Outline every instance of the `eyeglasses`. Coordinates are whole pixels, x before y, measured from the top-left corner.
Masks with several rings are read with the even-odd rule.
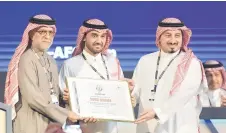
[[[39,30],[41,31],[36,31],[42,36],[46,36],[47,34],[48,33],[52,38],[55,34],[55,32],[53,31]]]

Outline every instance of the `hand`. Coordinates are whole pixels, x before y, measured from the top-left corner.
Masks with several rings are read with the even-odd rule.
[[[225,97],[221,95],[221,107],[225,107],[226,105],[226,97]]]
[[[126,78],[122,78],[121,80],[126,81],[127,81],[127,82],[129,86],[130,91],[132,92],[134,88],[135,85],[133,80],[131,79]]]
[[[135,96],[131,96],[132,106],[135,107],[137,103],[136,104],[136,100]]]
[[[72,122],[77,122],[78,120],[82,120],[84,119],[75,113],[71,111],[69,111],[68,115],[68,119]]]
[[[80,127],[82,131],[82,133],[90,133],[92,131],[89,131],[93,129],[88,128],[87,123],[81,122],[80,123]]]
[[[63,94],[63,99],[67,104],[69,101],[69,89],[67,88],[65,88]]]
[[[87,117],[86,119],[85,117],[83,121],[86,123],[94,123],[98,121],[99,121],[99,120],[92,117]]]
[[[153,109],[149,109],[151,110],[146,111],[139,116],[139,117],[135,122],[135,124],[139,124],[140,123],[145,122],[154,118],[156,114]]]

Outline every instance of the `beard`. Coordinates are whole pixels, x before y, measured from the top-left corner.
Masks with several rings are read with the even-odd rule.
[[[219,88],[221,88],[222,84],[221,86],[220,83],[216,81],[217,82],[210,82],[208,85],[210,90],[215,90]]]
[[[173,48],[170,48],[172,49],[168,52],[171,53],[175,53],[177,51]]]
[[[101,44],[93,44],[91,45],[86,45],[87,49],[93,54],[97,54],[101,53],[103,49],[103,45]],[[100,45],[102,47],[100,49],[96,49],[95,47],[96,45]]]

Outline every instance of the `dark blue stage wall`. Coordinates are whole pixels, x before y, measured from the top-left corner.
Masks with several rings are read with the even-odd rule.
[[[23,32],[28,22],[28,18],[35,14],[44,13],[56,18],[58,31],[53,45],[49,50],[49,54],[53,55],[60,67],[61,63],[66,59],[70,57],[75,44],[78,29],[84,20],[91,18],[98,18],[104,20],[108,26],[112,29],[114,38],[110,49],[117,51],[117,55],[121,63],[123,70],[129,72],[133,71],[137,63],[139,58],[143,55],[157,50],[155,43],[155,33],[158,22],[165,17],[177,17],[183,20],[187,26],[192,29],[193,33],[190,46],[198,57],[203,61],[210,59],[216,59],[221,61],[226,64],[226,16],[224,15],[226,11],[226,2],[0,2],[0,54],[0,69],[1,73],[0,78],[0,101],[3,101],[3,95],[5,76],[8,64],[16,47],[19,43]]]

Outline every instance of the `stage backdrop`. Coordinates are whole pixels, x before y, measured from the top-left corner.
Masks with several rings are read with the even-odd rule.
[[[92,18],[97,18],[103,20],[110,28],[113,32],[114,38],[110,48],[113,52],[117,51],[117,55],[121,63],[124,72],[129,72],[133,71],[140,57],[143,55],[157,50],[155,43],[155,32],[159,21],[166,17],[177,17],[184,21],[185,24],[192,29],[193,34],[189,45],[193,50],[197,57],[204,61],[208,59],[216,59],[221,61],[226,64],[226,16],[224,15],[226,11],[226,2],[0,2],[0,72],[0,102],[3,101],[4,82],[8,64],[17,46],[21,40],[23,32],[27,25],[29,17],[36,14],[47,14],[55,18],[57,22],[57,34],[55,38],[54,43],[48,52],[57,60],[59,67],[63,61],[70,57],[75,45],[78,29],[84,20]],[[131,73],[125,76],[131,77]]]

